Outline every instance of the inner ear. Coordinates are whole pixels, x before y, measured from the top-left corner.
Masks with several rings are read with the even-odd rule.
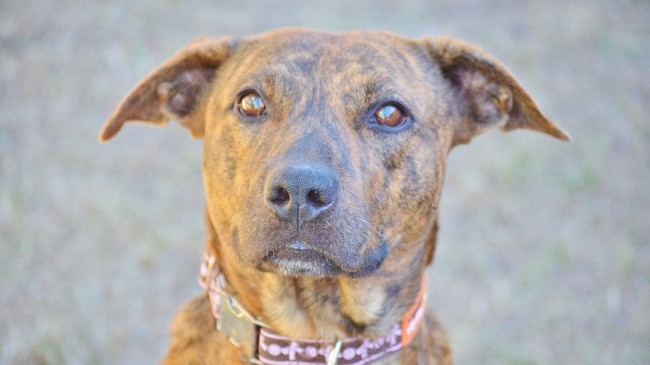
[[[169,120],[174,120],[190,130],[192,136],[199,138],[203,137],[204,127],[204,114],[201,109],[201,102],[208,92],[215,74],[215,68],[198,68],[185,71],[169,81],[162,82],[157,89],[157,93],[159,101],[161,113]]]
[[[202,68],[185,71],[172,80],[161,83],[158,87],[157,92],[163,113],[167,115],[170,119],[175,119],[179,120],[190,114],[198,103],[202,93],[206,91],[215,73],[215,68]]]
[[[192,42],[177,53],[153,71],[130,92],[116,108],[106,122],[100,134],[100,141],[107,141],[117,133],[125,123],[135,121],[161,125],[166,124],[168,120],[175,120],[188,129],[194,137],[201,138],[204,132],[205,121],[202,105],[212,85],[212,81],[219,66],[225,61],[236,46],[236,42],[228,38],[216,39],[204,38]]]
[[[485,129],[493,127],[503,127],[507,123],[513,107],[513,96],[511,90],[499,82],[488,78],[484,73],[469,69],[461,68],[458,68],[447,71],[447,77],[460,95],[467,110],[463,111],[474,121],[477,134]]]
[[[423,39],[432,59],[438,66],[443,77],[447,80],[454,95],[459,112],[453,145],[469,142],[474,137],[492,128],[499,128],[505,131],[517,129],[528,129],[544,133],[567,142],[570,138],[566,133],[542,115],[534,101],[508,71],[497,61],[478,47],[462,41],[446,37],[440,37],[433,39]]]

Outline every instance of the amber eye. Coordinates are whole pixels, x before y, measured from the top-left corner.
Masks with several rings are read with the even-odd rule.
[[[239,110],[243,115],[251,117],[258,117],[264,114],[266,110],[266,106],[261,96],[257,92],[253,91],[248,91],[243,94],[239,100],[238,105]]]
[[[374,116],[374,120],[377,124],[388,127],[396,127],[402,125],[407,119],[406,115],[401,108],[394,104],[390,103],[381,106],[375,111]]]

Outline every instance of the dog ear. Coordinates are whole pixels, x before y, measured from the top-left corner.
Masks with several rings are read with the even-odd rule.
[[[191,42],[150,74],[135,87],[118,106],[106,122],[99,136],[100,141],[107,141],[119,132],[124,123],[134,121],[163,125],[169,120],[175,120],[190,130],[192,136],[198,138],[203,137],[205,121],[202,109],[199,105],[206,95],[216,71],[219,66],[229,55],[235,44],[230,38],[216,39],[203,38]]]
[[[543,116],[534,101],[528,94],[502,65],[478,47],[462,41],[446,37],[432,39],[426,39],[430,54],[439,67],[444,77],[448,80],[460,102],[460,119],[455,131],[453,145],[467,143],[475,136],[495,127],[507,131],[523,128],[542,132],[564,141],[570,141],[570,136]]]

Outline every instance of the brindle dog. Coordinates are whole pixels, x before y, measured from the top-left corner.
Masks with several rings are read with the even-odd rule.
[[[448,153],[454,146],[468,142],[475,136],[495,127],[505,131],[524,128],[545,133],[564,141],[570,137],[543,116],[532,99],[501,64],[475,46],[450,38],[425,38],[416,40],[381,32],[324,33],[291,28],[242,39],[195,40],[145,78],[112,113],[99,137],[103,142],[112,138],[127,121],[165,124],[170,118],[187,127],[193,136],[204,140],[203,167],[209,237],[205,246],[223,275],[222,292],[277,334],[302,339],[378,338],[385,336],[417,299],[426,267],[431,263],[435,252],[439,201]],[[251,344],[232,344],[223,331],[217,330],[208,295],[202,294],[187,304],[175,318],[165,364],[243,364],[249,362]],[[431,313],[427,313],[414,338],[402,349],[379,358],[373,364],[451,364],[451,357],[444,331]]]

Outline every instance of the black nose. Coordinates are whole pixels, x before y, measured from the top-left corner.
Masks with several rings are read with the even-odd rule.
[[[296,220],[300,224],[310,221],[318,217],[330,208],[336,200],[338,192],[338,183],[332,171],[327,167],[323,165],[298,164],[284,167],[273,172],[269,177],[266,183],[265,190],[266,203],[281,219],[289,221]]]

